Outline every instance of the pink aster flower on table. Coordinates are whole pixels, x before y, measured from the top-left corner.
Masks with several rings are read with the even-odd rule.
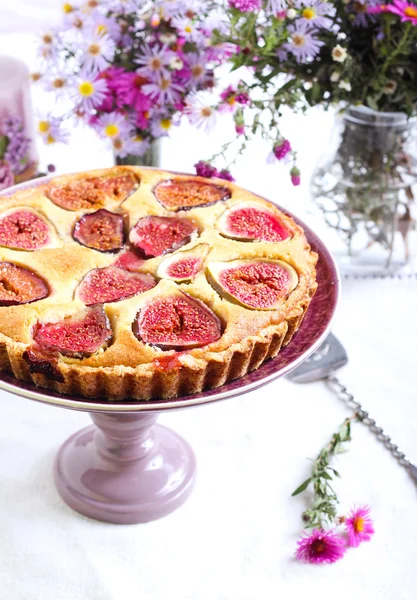
[[[152,48],[146,43],[141,50],[141,54],[136,55],[135,61],[139,66],[137,72],[145,77],[150,79],[153,81],[158,80],[169,75],[169,70],[168,68],[171,61],[175,56],[175,53],[169,50],[167,46],[163,46],[159,48],[156,47]]]
[[[357,508],[353,508],[345,522],[348,536],[348,542],[351,547],[357,547],[363,541],[369,541],[374,533],[373,521],[370,515],[370,506],[361,506]]]
[[[314,529],[310,535],[304,532],[297,543],[298,547],[295,553],[295,557],[299,560],[315,564],[326,563],[333,563],[339,560],[344,556],[346,549],[345,540],[338,534],[332,530],[328,531],[320,529]]]
[[[204,91],[197,91],[189,94],[184,111],[188,115],[189,121],[197,127],[203,129],[207,134],[214,129],[216,122],[216,111],[211,93]]]
[[[283,45],[283,48],[294,55],[297,62],[301,63],[305,62],[309,59],[314,58],[319,53],[320,49],[324,44],[324,42],[316,38],[313,30],[308,22],[300,20],[289,28],[290,37],[288,42]]]
[[[104,101],[108,92],[108,86],[106,80],[102,78],[95,78],[92,74],[85,71],[82,71],[76,80],[74,86],[74,97],[77,108],[81,108],[85,111],[90,111],[101,105]]]
[[[228,0],[229,6],[238,10],[241,12],[253,12],[259,10],[261,7],[261,0]]]

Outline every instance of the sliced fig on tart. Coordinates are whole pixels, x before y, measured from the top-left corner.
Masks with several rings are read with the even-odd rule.
[[[76,358],[81,358],[88,357],[107,347],[113,335],[109,320],[102,306],[96,306],[92,308],[86,308],[82,315],[69,318],[56,322],[38,323],[34,326],[33,333],[33,338],[38,347],[45,353],[59,353],[65,356]]]
[[[47,297],[50,292],[48,285],[44,279],[27,268],[8,262],[0,262],[0,306],[7,306],[25,304],[41,300]]]
[[[227,262],[210,262],[207,266],[209,280],[212,286],[225,298],[250,309],[261,310],[272,310],[280,307],[285,300],[298,284],[298,277],[294,268],[282,261],[276,260],[265,260],[247,259],[245,260],[235,260]]]
[[[102,252],[114,252],[118,251],[123,247],[124,241],[124,220],[122,215],[111,212],[105,209],[100,209],[96,212],[86,214],[77,221],[74,227],[73,234],[73,238],[81,244],[89,248]]]
[[[76,296],[79,300],[88,306],[96,304],[100,304],[120,301],[139,294],[155,286],[156,282],[153,276],[149,274],[139,273],[131,273],[115,266],[92,269],[83,279],[77,289]]]
[[[108,202],[119,205],[137,189],[139,184],[139,180],[133,172],[126,170],[116,173],[109,173],[101,176],[80,178],[75,178],[65,183],[60,184],[58,179],[51,182],[46,192],[46,196],[55,204],[63,209],[73,211],[83,209],[99,209],[106,205]]]
[[[55,236],[51,227],[44,218],[35,211],[27,208],[16,208],[0,214],[0,245],[8,248],[29,251],[34,251],[53,246]]]
[[[160,264],[157,271],[157,276],[162,279],[169,279],[180,283],[192,281],[201,270],[209,250],[209,244],[199,244],[189,250],[180,251],[172,255],[167,256]]]
[[[156,198],[165,209],[173,211],[190,209],[195,207],[206,206],[231,198],[231,191],[227,187],[194,179],[171,179],[163,181],[156,186],[154,190],[154,194]]]
[[[129,249],[125,250],[119,255],[113,265],[130,272],[137,272],[143,264],[145,262],[144,259],[139,257],[134,251]]]
[[[156,257],[173,251],[188,243],[198,235],[198,227],[192,220],[184,218],[151,216],[148,216],[140,219],[130,231],[129,240],[139,254],[146,258]]]
[[[243,204],[237,204],[225,211],[216,224],[220,233],[225,237],[241,241],[261,241],[277,243],[286,239],[291,235],[290,232],[275,213],[267,208],[253,203],[247,203]]]
[[[146,303],[139,312],[132,326],[133,331],[137,338],[144,343],[159,347],[163,350],[184,350],[201,347],[217,341],[222,336],[222,329],[220,320],[210,308],[201,301],[178,290],[173,290],[166,295],[154,298]]]

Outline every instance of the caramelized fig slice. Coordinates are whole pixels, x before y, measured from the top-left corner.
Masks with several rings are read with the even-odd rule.
[[[255,241],[278,242],[286,240],[291,234],[273,211],[254,203],[245,203],[244,205],[240,204],[235,205],[226,211],[219,220],[217,224],[217,228],[224,237],[245,241]]]
[[[115,252],[119,250],[123,247],[124,239],[124,224],[122,215],[113,213],[105,209],[101,209],[92,213],[86,214],[77,221],[74,227],[73,238],[81,244],[89,248],[103,252]]]
[[[136,176],[131,172],[127,170],[123,170],[116,174],[112,173],[98,177],[88,177],[80,179],[76,179],[60,185],[59,181],[52,181],[46,192],[46,196],[58,206],[64,209],[73,211],[81,209],[97,209],[103,207],[107,201],[120,204],[137,189],[139,182]]]
[[[191,249],[179,252],[173,255],[167,256],[160,264],[157,271],[157,276],[162,279],[170,279],[179,283],[183,282],[192,281],[201,270],[209,249],[209,244],[200,244]]]
[[[117,259],[114,263],[114,267],[115,266],[130,272],[137,272],[142,265],[145,261],[141,258],[139,258],[135,252],[131,250],[125,250],[119,255]]]
[[[155,198],[167,209],[173,211],[190,209],[194,207],[210,205],[220,201],[223,201],[231,197],[231,191],[226,187],[194,179],[185,180],[181,179],[173,179],[164,181],[158,184],[154,190]]]
[[[7,306],[31,303],[43,299],[49,295],[49,289],[47,284],[40,276],[25,268],[8,262],[0,262],[0,306]]]
[[[210,308],[200,301],[178,290],[160,298],[155,298],[148,302],[139,312],[132,328],[139,340],[158,347],[164,350],[185,350],[204,346],[214,342],[222,336],[222,330],[220,321]]]
[[[130,233],[129,239],[132,244],[144,257],[149,258],[162,255],[175,250],[191,241],[198,233],[198,229],[194,222],[185,218],[167,217],[149,216],[140,219],[132,229]]]
[[[156,282],[152,275],[139,273],[132,273],[114,266],[98,268],[91,271],[84,277],[77,289],[76,294],[78,299],[88,306],[96,304],[115,302],[128,298],[141,293],[155,286]]]
[[[106,314],[101,306],[91,308],[87,308],[82,316],[78,318],[66,319],[60,322],[38,323],[34,326],[33,335],[34,340],[41,350],[48,353],[60,353],[68,357],[81,358],[90,356],[105,348],[111,339],[113,334],[109,321]]]
[[[285,262],[276,260],[250,260],[236,260],[228,262],[210,262],[207,267],[210,282],[217,291],[228,300],[234,301],[247,308],[259,310],[272,310],[279,307],[298,284],[298,277],[296,271]]]

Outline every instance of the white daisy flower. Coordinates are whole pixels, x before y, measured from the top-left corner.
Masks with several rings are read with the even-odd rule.
[[[217,118],[212,93],[205,91],[197,91],[189,94],[184,112],[188,115],[189,121],[198,128],[202,128],[206,133],[210,133],[215,126]]]
[[[116,48],[116,45],[113,39],[107,34],[99,34],[90,32],[90,34],[84,34],[84,41],[82,46],[84,53],[84,60],[83,65],[85,69],[93,73],[97,73],[106,69],[113,60]]]
[[[107,84],[104,78],[95,80],[93,74],[83,71],[75,81],[73,90],[74,94],[74,98],[78,106],[84,110],[89,111],[99,106],[105,100],[107,89]]]

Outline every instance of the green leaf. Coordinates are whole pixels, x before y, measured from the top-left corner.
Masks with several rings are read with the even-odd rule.
[[[333,479],[328,473],[324,472],[322,475],[323,478],[327,480],[331,480]]]
[[[307,488],[311,481],[311,478],[309,478],[303,482],[292,494],[291,496],[295,496],[301,493]]]
[[[6,152],[9,141],[9,139],[7,136],[3,135],[1,135],[0,138],[0,158],[3,158],[5,153]]]

